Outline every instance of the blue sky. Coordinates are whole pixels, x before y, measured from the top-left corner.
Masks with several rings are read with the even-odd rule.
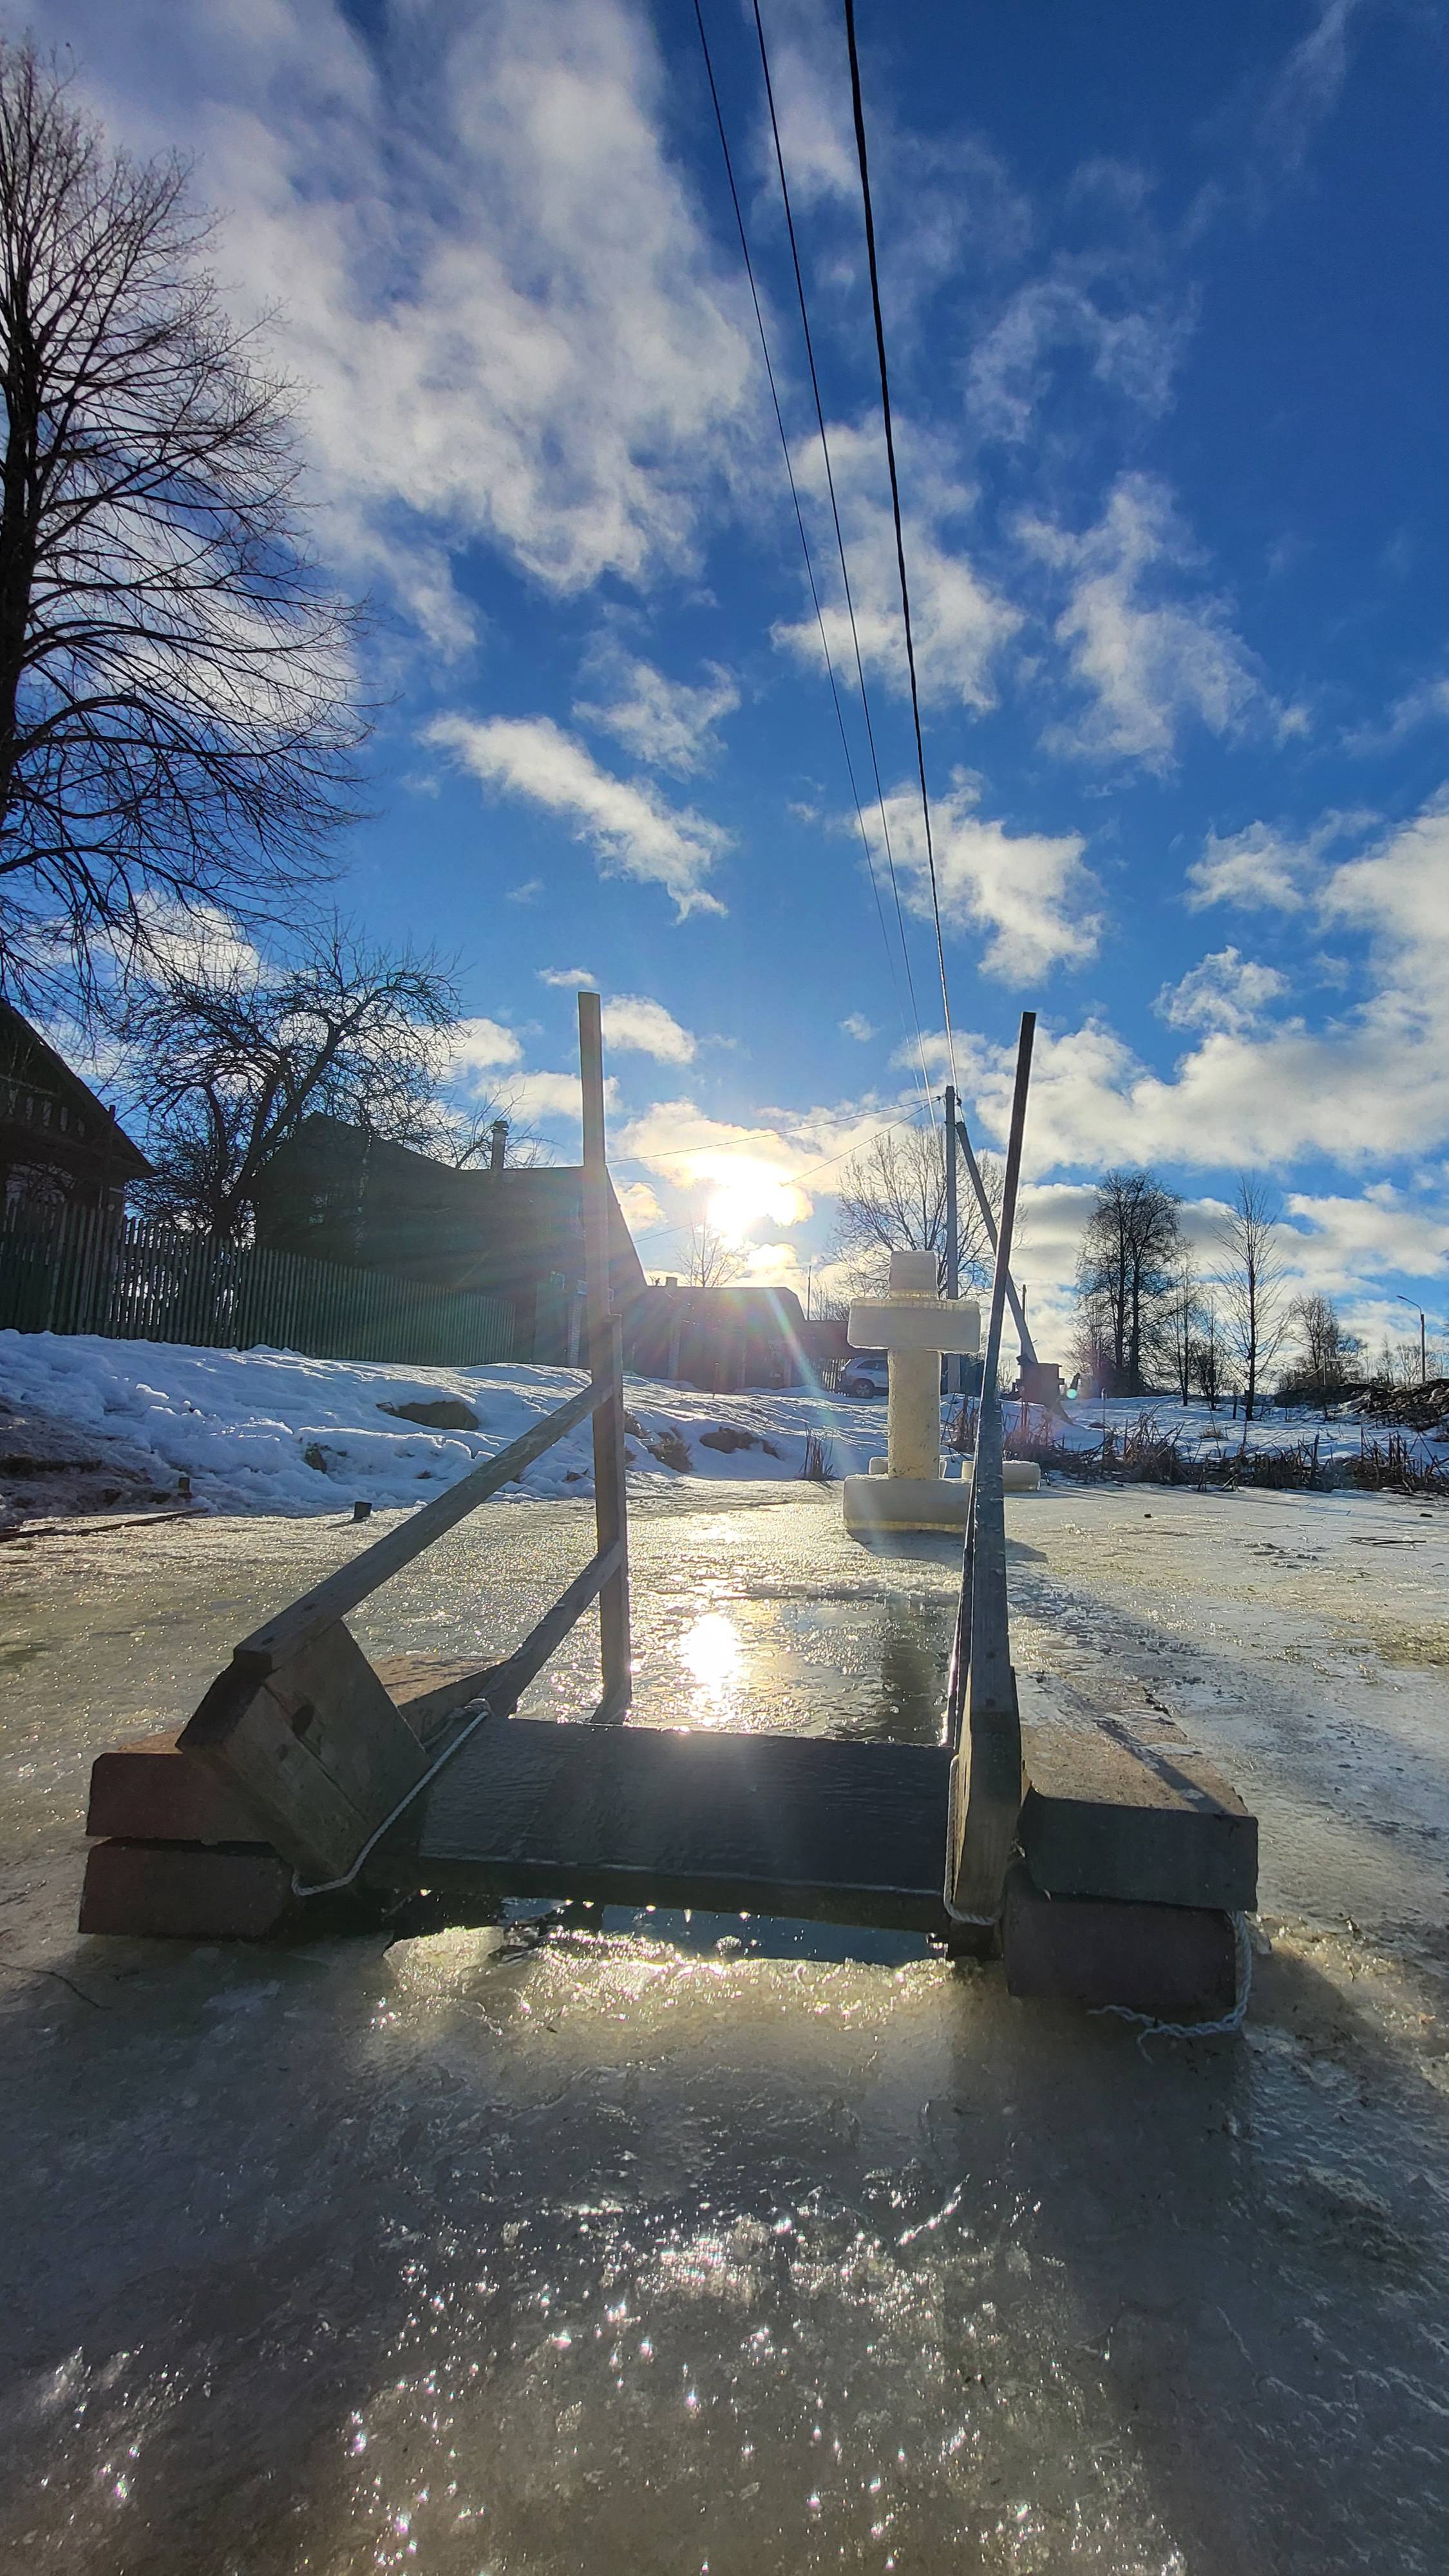
[[[1023,1269],[1061,1312],[1089,1177],[1109,1161],[1150,1160],[1182,1190],[1203,1243],[1240,1167],[1265,1172],[1284,1193],[1295,1273],[1341,1296],[1376,1343],[1403,1293],[1443,1316],[1449,1292],[1449,662],[1442,423],[1449,377],[1448,23],[1420,0],[1227,0],[1208,8],[858,4],[958,1069],[978,1136],[999,1139],[1017,1013],[1041,1013]],[[111,130],[142,150],[180,144],[227,223],[217,265],[239,309],[270,308],[282,360],[303,384],[308,487],[337,577],[375,600],[372,678],[388,696],[343,899],[375,932],[456,951],[472,1016],[458,1082],[505,1093],[566,1152],[575,1147],[572,982],[585,972],[609,996],[614,1144],[646,1267],[678,1264],[682,1225],[721,1191],[761,1279],[828,1265],[841,1154],[920,1100],[916,1030],[877,917],[822,665],[689,0],[409,0],[44,1],[30,23],[73,51]],[[763,2],[930,1083],[949,1078],[920,838],[841,10],[813,0]],[[733,0],[704,4],[859,779],[869,778],[751,21]]]

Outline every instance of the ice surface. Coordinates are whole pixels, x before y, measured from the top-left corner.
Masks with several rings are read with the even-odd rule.
[[[1009,2001],[997,1970],[952,1969],[917,1945],[721,1919],[562,1918],[537,1905],[494,1925],[433,1925],[257,1952],[76,1939],[81,1801],[89,1753],[126,1722],[178,1713],[236,1634],[364,1535],[315,1519],[219,1520],[6,1550],[11,1678],[0,1719],[7,1797],[0,1905],[7,2150],[0,2162],[0,2562],[50,2576],[328,2576],[417,2567],[444,2576],[744,2576],[832,2568],[1119,2576],[1438,2576],[1449,2522],[1445,1854],[1449,1822],[1449,1516],[1377,1497],[1148,1495],[1086,1488],[1007,1505],[1017,1652],[1108,1704],[1165,1707],[1239,1784],[1264,1817],[1264,1919],[1245,2041],[1141,2048],[1119,2023]],[[700,1487],[650,1487],[634,1515],[641,1718],[895,1730],[929,1724],[954,1576],[949,1543],[914,1542],[874,1559],[843,1540],[835,1499],[798,1486]],[[589,1549],[587,1506],[532,1502],[467,1525],[388,1591],[382,1646],[502,1644]],[[555,1682],[560,1715],[588,1704],[583,1647]]]

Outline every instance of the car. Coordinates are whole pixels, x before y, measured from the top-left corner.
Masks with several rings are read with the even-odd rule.
[[[871,1398],[886,1395],[888,1383],[888,1365],[886,1353],[882,1352],[854,1352],[842,1370],[838,1391],[842,1395],[854,1398]]]

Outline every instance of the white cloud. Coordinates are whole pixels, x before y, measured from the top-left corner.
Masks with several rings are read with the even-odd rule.
[[[578,990],[587,989],[598,990],[598,979],[587,970],[573,968],[569,969],[539,969],[539,980],[553,988]]]
[[[1301,165],[1314,129],[1332,112],[1342,91],[1348,72],[1349,32],[1362,0],[1325,0],[1315,24],[1289,52],[1272,83],[1259,120],[1260,140],[1280,158],[1283,167],[1291,172]]]
[[[426,728],[426,740],[448,750],[483,783],[518,794],[564,819],[575,837],[593,847],[604,873],[662,885],[674,899],[680,919],[695,911],[722,913],[725,908],[700,882],[728,846],[729,835],[692,809],[672,810],[652,787],[624,781],[599,767],[589,752],[548,718],[475,720],[459,714],[439,717]]]
[[[1344,748],[1356,753],[1378,754],[1396,748],[1422,726],[1449,722],[1449,678],[1441,676],[1423,679],[1392,704],[1383,723],[1359,726],[1344,737]]]
[[[676,1189],[697,1193],[703,1188],[731,1200],[733,1209],[742,1217],[746,1202],[760,1216],[783,1226],[804,1222],[812,1212],[812,1200],[792,1177],[813,1159],[807,1143],[791,1137],[767,1116],[756,1130],[714,1117],[686,1098],[654,1104],[620,1130],[612,1145],[621,1161],[638,1161]]]
[[[839,1022],[841,1032],[862,1044],[870,1042],[878,1033],[876,1028],[861,1012],[852,1012]]]
[[[535,876],[506,891],[506,899],[514,903],[525,906],[533,904],[545,891],[544,880]]]
[[[514,1032],[490,1018],[481,1016],[461,1020],[447,1032],[449,1054],[448,1071],[454,1079],[483,1076],[521,1063],[523,1052],[520,1042]]]
[[[1028,437],[1050,386],[1049,354],[1056,349],[1083,352],[1095,381],[1156,417],[1169,407],[1173,376],[1193,319],[1181,298],[1156,300],[1145,308],[1111,311],[1096,297],[1093,264],[1062,260],[1051,275],[1021,287],[973,352],[968,380],[972,406],[984,432],[1016,443]]]
[[[144,152],[179,144],[199,151],[206,195],[229,210],[222,266],[244,310],[277,309],[282,361],[307,388],[305,415],[327,546],[352,572],[386,586],[445,653],[470,641],[473,616],[451,582],[451,549],[487,537],[554,592],[577,592],[608,573],[641,584],[661,565],[688,565],[700,516],[728,483],[748,476],[759,422],[752,327],[733,261],[721,268],[663,130],[663,69],[647,14],[618,0],[482,0],[462,11],[432,0],[383,16],[366,37],[339,0],[276,0],[249,10],[198,0],[41,0],[30,18],[42,40],[74,45],[113,132]]]
[[[538,1070],[511,1077],[507,1086],[507,1097],[514,1119],[525,1122],[561,1122],[577,1126],[581,1121],[581,1092],[578,1072],[560,1073]],[[612,1110],[617,1104],[617,1086],[611,1078],[605,1077],[605,1105]]]
[[[1225,1030],[1236,1035],[1258,1026],[1268,1005],[1288,992],[1288,979],[1277,969],[1243,957],[1235,946],[1208,954],[1174,985],[1163,985],[1153,1007],[1173,1027]]]
[[[946,529],[971,506],[974,495],[947,481],[925,443],[912,440],[898,431],[904,485],[916,503],[905,515],[904,531],[920,691],[923,702],[984,711],[996,702],[995,665],[1004,646],[1021,625],[1021,614],[986,583]],[[909,689],[893,521],[879,431],[873,421],[865,428],[831,425],[830,444],[862,661],[866,672],[903,696]],[[833,663],[848,678],[854,675],[854,644],[831,532],[814,549],[825,631]],[[774,643],[814,670],[822,668],[820,633],[812,606],[807,616],[772,628]],[[824,472],[818,440],[801,446],[794,461],[799,489],[825,504]]]
[[[1274,724],[1280,733],[1302,730],[1302,714],[1271,701],[1250,655],[1232,629],[1224,602],[1208,596],[1186,601],[1165,594],[1165,577],[1189,569],[1199,560],[1163,483],[1148,474],[1128,473],[1118,479],[1099,524],[1079,537],[1043,520],[1023,520],[1019,534],[1032,551],[1069,582],[1069,603],[1056,621],[1055,637],[1067,650],[1070,675],[1092,702],[1076,723],[1051,727],[1045,739],[1049,749],[1086,758],[1133,757],[1159,773],[1171,767],[1182,727],[1193,719],[1219,735],[1237,734],[1252,721]]]
[[[621,656],[605,664],[605,676],[619,693],[606,703],[575,702],[574,716],[612,735],[640,760],[686,777],[710,765],[720,749],[716,724],[740,705],[739,691],[730,674],[717,664],[708,664],[709,680],[698,687],[670,680],[645,660]]]
[[[697,1040],[659,1003],[642,997],[622,995],[605,1001],[602,1008],[602,1033],[605,1044],[619,1051],[632,1051],[646,1054],[661,1062],[686,1064],[692,1061],[697,1051]]]
[[[667,1219],[657,1197],[647,1182],[635,1180],[622,1184],[615,1182],[616,1196],[627,1226],[634,1237],[652,1234],[667,1228]]]
[[[1348,925],[1360,933],[1360,958],[1371,988],[1365,1001],[1315,1030],[1296,1019],[1259,1033],[1243,1024],[1211,1027],[1166,1077],[1146,1068],[1116,1032],[1098,1019],[1067,1032],[1038,1031],[1027,1145],[1032,1170],[1096,1166],[1125,1158],[1228,1171],[1241,1166],[1281,1170],[1310,1153],[1381,1170],[1396,1157],[1442,1154],[1449,1145],[1449,816],[1448,789],[1371,851],[1323,873],[1311,907],[1322,925]],[[957,1033],[964,1090],[978,1099],[996,1135],[1003,1133],[1010,1098],[1011,1053]]]
[[[1335,841],[1361,834],[1377,818],[1361,811],[1333,811],[1324,816],[1316,827],[1301,835],[1257,820],[1236,834],[1220,837],[1209,831],[1202,856],[1188,868],[1186,901],[1193,910],[1224,901],[1245,909],[1302,910],[1322,883],[1324,854]]]
[[[1031,981],[1064,964],[1081,963],[1096,953],[1102,927],[1096,880],[1081,861],[1086,842],[1080,834],[1019,833],[978,813],[979,783],[959,772],[950,790],[932,800],[937,879],[943,924],[956,932],[988,934],[978,960],[981,970],[1007,980]],[[884,800],[891,842],[909,909],[925,918],[931,911],[928,863],[918,793],[903,786]],[[866,821],[878,840],[879,818],[867,808]]]
[[[1449,1305],[1444,1283],[1444,1266],[1449,1257],[1449,1210],[1414,1205],[1400,1191],[1380,1184],[1357,1196],[1290,1193],[1285,1206],[1297,1229],[1308,1229],[1304,1263],[1313,1269],[1313,1285],[1331,1294],[1350,1294],[1360,1288],[1377,1286],[1390,1273],[1436,1284],[1427,1302],[1432,1327],[1435,1305],[1441,1316]],[[1408,1329],[1408,1317],[1401,1311],[1396,1332]]]

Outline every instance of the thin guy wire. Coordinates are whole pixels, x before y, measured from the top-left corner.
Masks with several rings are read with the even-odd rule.
[[[854,115],[878,359],[883,418],[890,477],[897,556],[921,796],[945,1026],[953,1087],[957,1079],[933,838],[924,757],[917,674],[904,547],[899,483],[895,452],[864,119],[854,17],[854,0],[844,0]]]
[[[831,656],[772,362],[700,2],[693,0],[718,133],[799,533],[829,684],[894,994],[904,1030],[906,1017],[890,943]],[[917,1042],[917,1077],[934,1125],[934,1106],[925,1066],[924,1040],[902,925],[902,952]]]
[[[800,260],[776,114],[766,41],[758,0],[752,0],[776,162],[791,252],[807,357],[857,671],[858,683],[902,950],[919,1032],[919,1017],[905,933],[902,905],[888,822],[844,544]],[[934,1096],[928,1093],[932,1124],[935,1124]]]

